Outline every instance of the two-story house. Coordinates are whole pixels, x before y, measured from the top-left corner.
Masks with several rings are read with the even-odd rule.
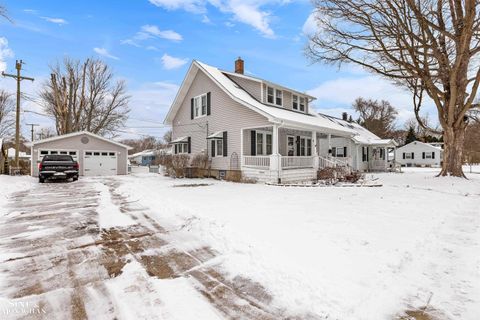
[[[315,179],[318,168],[334,164],[336,160],[328,154],[321,155],[322,143],[326,143],[326,149],[330,150],[331,137],[351,138],[357,134],[355,130],[339,124],[327,117],[317,114],[310,105],[315,98],[305,93],[261,79],[244,74],[244,61],[239,58],[235,63],[235,72],[224,71],[197,61],[193,61],[164,122],[172,127],[173,154],[196,154],[202,152],[208,154],[211,159],[211,168],[218,171],[220,177],[230,170],[241,170],[243,176],[256,179],[263,182],[289,182]]]

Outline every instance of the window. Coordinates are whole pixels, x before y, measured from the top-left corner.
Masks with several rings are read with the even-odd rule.
[[[275,104],[281,106],[283,105],[283,92],[280,90],[275,90],[276,92],[276,97]]]
[[[109,155],[110,156],[115,156],[115,153],[114,152],[110,152]]]
[[[267,102],[271,104],[274,104],[278,106],[282,106],[283,104],[283,94],[282,90],[276,89],[272,87],[267,87]]]
[[[287,139],[287,155],[290,156],[295,156],[295,137],[293,136],[288,136]]]
[[[433,152],[426,152],[425,155],[425,159],[432,159],[433,157]]]
[[[263,133],[257,133],[256,143],[257,145],[256,149],[256,153],[259,155],[263,155],[264,153],[263,145],[264,141],[263,139],[264,135]]]
[[[50,153],[51,155],[55,155],[59,153],[56,151],[51,151]]]
[[[102,156],[106,156],[109,154],[106,152],[102,152],[101,154]]]
[[[300,137],[300,156],[311,156],[311,139],[309,138]]]
[[[300,97],[300,111],[304,111],[306,110],[305,106],[306,108],[306,99],[304,97]]]
[[[91,156],[92,154],[92,152],[85,152],[85,155]]]
[[[195,97],[194,98],[194,118],[196,118],[204,116],[207,114],[207,94],[202,94],[202,95]]]
[[[268,155],[272,154],[272,135],[270,134],[266,134],[266,154]]]
[[[292,95],[292,107],[294,110],[298,110],[299,105],[298,104],[298,96],[296,95]]]
[[[69,153],[66,151],[60,151],[60,154],[62,155],[66,155]]]
[[[216,139],[218,140],[214,140],[211,142],[216,144],[215,152],[215,155],[212,156],[223,156],[223,140],[221,139]]]
[[[307,156],[311,156],[312,154],[312,143],[311,139],[307,139]]]
[[[69,155],[76,155],[76,152],[75,151],[71,151],[70,150]]]
[[[257,132],[256,135],[256,154],[259,155],[271,155],[273,150],[272,145],[272,134],[265,132]]]
[[[274,89],[271,87],[267,87],[267,102],[273,104],[274,102]]]
[[[39,153],[42,155],[48,155],[48,151],[45,151],[43,150]]]
[[[368,161],[368,147],[362,147],[362,161],[364,162]]]
[[[101,154],[98,152],[94,152],[93,156],[94,154],[94,156],[98,156]]]
[[[412,153],[404,153],[404,158],[407,159],[412,159]]]
[[[342,147],[336,147],[331,149],[334,149],[332,150],[333,156],[338,157],[345,157],[344,148]]]
[[[175,154],[179,154],[188,153],[188,143],[177,143],[179,144],[175,144]]]

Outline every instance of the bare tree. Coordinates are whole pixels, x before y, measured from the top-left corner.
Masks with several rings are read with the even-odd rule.
[[[3,90],[0,90],[0,138],[10,137],[13,131],[15,122],[13,114],[14,110],[14,102],[11,94]]]
[[[134,154],[145,150],[156,150],[162,148],[164,145],[160,140],[155,137],[151,136],[146,136],[139,139],[126,139],[120,142],[131,147],[130,154]]]
[[[169,144],[172,140],[172,130],[168,130],[163,136],[163,140],[165,144]]]
[[[398,112],[388,101],[383,100],[379,101],[370,99],[367,100],[360,97],[356,99],[352,106],[359,115],[358,123],[381,138],[388,138],[395,128],[395,123]]]
[[[51,67],[51,79],[45,83],[40,95],[44,103],[45,112],[55,118],[57,135],[85,130],[97,134],[104,135],[109,134],[114,135],[117,129],[123,127],[130,111],[128,107],[129,98],[126,94],[126,89],[124,81],[114,81],[114,76],[110,67],[100,60],[88,59],[83,63],[77,60],[65,58],[62,65],[58,63]]]
[[[56,136],[57,135],[54,129],[50,127],[42,127],[37,133],[38,139],[45,139]]]
[[[0,17],[2,17],[10,21],[11,23],[11,20],[8,15],[6,7],[4,5],[0,5]]]
[[[466,113],[475,106],[474,101],[480,82],[480,70],[478,63],[480,52],[480,21],[479,10],[480,4],[478,0],[451,1],[441,0],[424,0],[420,1],[408,0],[315,0],[315,5],[318,11],[317,20],[319,31],[310,37],[307,53],[312,60],[340,64],[347,62],[359,65],[394,82],[407,88],[412,92],[414,109],[418,121],[424,126],[419,115],[425,93],[432,99],[436,107],[445,142],[445,149],[443,165],[440,175],[464,176],[462,168],[466,121]]]

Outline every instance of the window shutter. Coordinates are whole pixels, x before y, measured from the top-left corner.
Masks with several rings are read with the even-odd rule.
[[[422,159],[425,159],[425,152],[422,152]]]
[[[432,159],[435,159],[435,152],[432,152]]]
[[[251,155],[254,156],[256,155],[256,132],[255,130],[251,130]]]
[[[347,157],[347,147],[344,147],[344,157]]]
[[[366,162],[367,161],[369,161],[369,149],[367,146],[366,148],[367,154],[366,152],[367,156]]]
[[[191,137],[188,137],[188,141],[187,139],[188,143],[188,152],[190,155],[191,151]]]
[[[193,121],[194,117],[194,100],[195,99],[191,98],[191,118]]]
[[[403,159],[407,158],[406,157],[405,152],[403,152]]]
[[[211,113],[211,92],[208,92],[207,95],[207,115],[210,115]]]
[[[177,154],[178,154],[178,146],[176,143],[174,146],[174,151],[175,149],[174,153]]]
[[[228,156],[228,135],[227,131],[224,131],[223,134],[223,156],[226,157]]]
[[[296,156],[300,156],[301,147],[300,146],[300,136],[296,136]]]
[[[211,156],[214,157],[215,157],[215,146],[216,142],[213,138],[213,140],[211,140]]]
[[[412,152],[411,155],[411,159],[414,159],[414,152]]]

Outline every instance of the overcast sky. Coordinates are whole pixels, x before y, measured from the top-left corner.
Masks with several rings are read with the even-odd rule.
[[[14,59],[24,59],[24,73],[37,79],[33,84],[24,82],[24,91],[34,100],[42,82],[49,77],[48,65],[66,56],[82,59],[93,57],[101,58],[114,68],[117,78],[126,79],[131,100],[131,112],[127,130],[133,138],[147,133],[161,138],[165,129],[160,125],[193,58],[226,70],[233,70],[234,60],[240,55],[245,61],[245,68],[247,73],[302,91],[306,91],[318,98],[314,106],[321,112],[337,116],[343,111],[350,111],[353,100],[359,96],[369,98],[389,100],[400,112],[399,126],[413,115],[410,95],[399,88],[354,66],[347,67],[340,70],[336,67],[310,63],[303,53],[307,40],[305,34],[315,30],[315,23],[311,16],[312,6],[309,1],[242,0],[146,0],[122,1],[8,0],[3,2],[14,22],[0,21],[0,71],[14,72]],[[38,123],[44,126],[53,126],[52,121],[45,117],[29,113],[22,113],[22,123]],[[24,101],[23,108],[28,111],[42,112],[40,105],[30,101]],[[13,92],[16,83],[11,79],[0,79],[0,86]],[[24,126],[22,131],[29,138],[29,129]],[[434,109],[426,108],[432,114]]]

